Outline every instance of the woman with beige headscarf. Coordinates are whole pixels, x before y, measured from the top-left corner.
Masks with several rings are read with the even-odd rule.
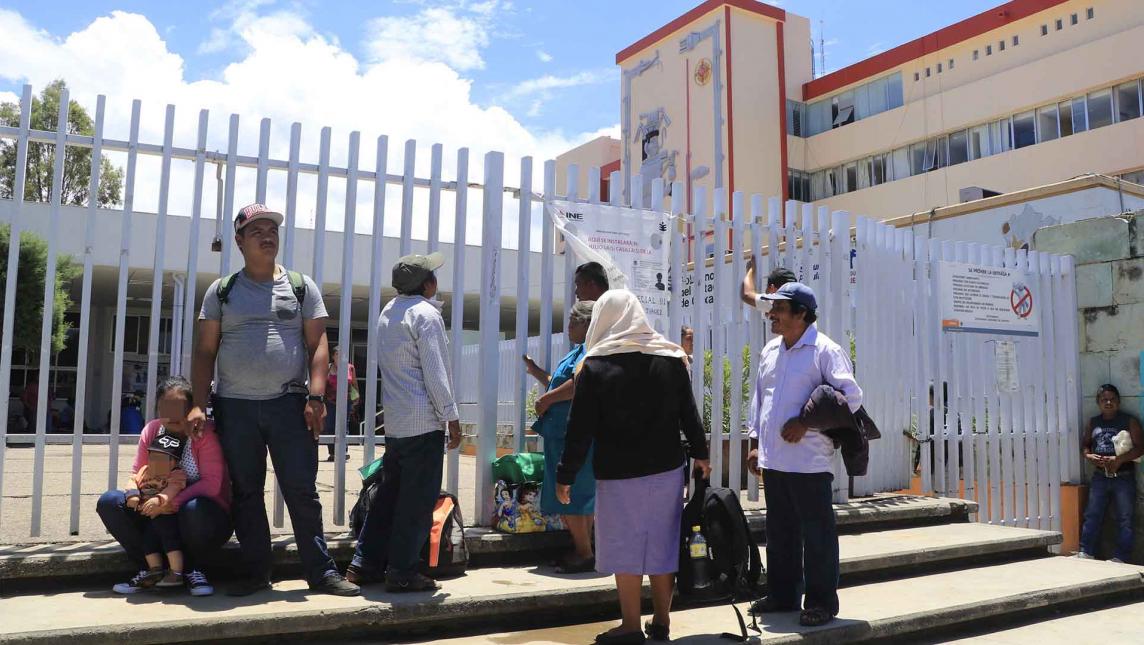
[[[656,641],[669,638],[671,600],[678,563],[684,468],[688,456],[709,477],[708,448],[684,360],[684,350],[652,329],[641,304],[629,290],[610,290],[596,301],[585,344],[587,352],[577,374],[563,457],[557,469],[557,498],[567,502],[574,479],[586,460],[589,447],[595,451],[591,463],[596,479],[596,571],[615,574],[623,624],[596,637],[596,643],[644,643],[646,634]],[[650,576],[654,609],[654,618],[641,629],[640,618],[642,576]],[[687,450],[680,439],[681,431],[688,441]]]

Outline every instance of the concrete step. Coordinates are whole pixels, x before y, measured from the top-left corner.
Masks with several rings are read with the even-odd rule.
[[[758,642],[775,643],[827,644],[893,640],[897,642],[950,642],[940,635],[963,625],[1009,623],[1031,619],[1083,603],[1116,603],[1125,598],[1144,599],[1144,567],[1053,557],[843,588],[839,591],[841,612],[834,622],[818,628],[800,627],[797,612],[760,616]],[[1144,603],[1138,602],[1114,608],[1061,618],[991,633],[978,631],[961,643],[1007,644],[1056,643],[1106,645],[1141,642],[1140,613]],[[492,633],[431,641],[443,645],[470,645],[516,643],[563,645],[569,643],[591,643],[596,634],[617,626],[616,620],[506,633]],[[672,641],[714,645],[730,643],[719,634],[739,631],[733,611],[724,605],[672,612]]]
[[[0,546],[0,579],[22,587],[77,582],[86,583],[120,575],[129,564],[118,545],[112,541]],[[881,495],[834,506],[840,533],[867,531],[878,528],[919,525],[937,525],[955,522],[966,522],[971,514],[976,512],[976,503],[964,500],[897,495]],[[475,567],[543,562],[571,546],[567,532],[508,535],[481,528],[467,528],[466,541]],[[276,573],[280,576],[296,575],[298,563],[297,550],[292,536],[275,536],[273,543]],[[355,544],[348,533],[328,534],[327,540],[332,556],[339,562],[349,562]],[[237,542],[232,539],[224,549],[215,569],[224,572],[237,569],[240,560]],[[749,504],[745,512],[752,529],[761,539],[765,533],[766,509]]]
[[[0,622],[0,642],[60,642],[63,638],[80,637],[86,642],[123,642],[125,638],[135,643],[205,640],[304,633],[338,636],[362,634],[388,638],[407,638],[424,630],[434,633],[509,624],[516,620],[561,621],[609,617],[617,611],[612,577],[595,574],[556,577],[548,567],[477,567],[461,578],[444,582],[439,594],[390,595],[378,587],[367,587],[362,598],[337,598],[307,593],[303,582],[292,580],[276,583],[273,590],[237,600],[220,594],[207,598],[188,598],[183,592],[115,596],[106,586],[8,596],[0,602],[6,620]],[[844,581],[878,572],[902,571],[904,567],[923,567],[986,554],[1021,556],[1038,549],[1041,554],[1060,539],[1056,533],[966,523],[946,526],[928,526],[845,535],[840,540]],[[1105,563],[1087,562],[1091,571],[1109,573]],[[1043,557],[1034,563],[1050,563],[1064,559]],[[915,592],[903,592],[902,598],[910,599]]]

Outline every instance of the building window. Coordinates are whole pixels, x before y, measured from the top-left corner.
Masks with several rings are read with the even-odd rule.
[[[1082,96],[1073,99],[1071,103],[1072,125],[1072,132],[1077,133],[1086,131],[1088,127],[1086,101],[1086,97]]]
[[[1074,26],[1078,24],[1079,20],[1078,18],[1078,14],[1074,13],[1070,15],[1070,24]]]
[[[1049,31],[1048,26],[1046,25],[1042,25],[1041,28],[1041,35],[1043,36],[1047,36]]]
[[[920,80],[920,76],[918,72],[915,72],[914,75],[914,81],[916,82]]]
[[[1012,45],[1014,46],[1018,46],[1019,44],[1019,36],[1015,34],[1012,38]]]
[[[904,95],[902,81],[902,77],[900,73],[896,73],[886,78],[886,90],[887,110],[895,109],[904,105]]]
[[[954,67],[954,59],[949,59],[948,64],[948,69],[953,71]]]
[[[972,127],[969,131],[969,160],[977,159],[990,156],[992,152],[990,141],[989,124]]]
[[[991,124],[991,129],[990,134],[992,150],[993,154],[1003,153],[1013,149],[1013,138],[1010,118],[1006,117]]]
[[[1123,84],[1116,88],[1116,100],[1118,121],[1125,121],[1141,117],[1140,84],[1136,81]]]
[[[987,44],[986,49],[986,56],[990,56],[992,53],[992,46]]]
[[[1093,19],[1094,17],[1094,9],[1090,7],[1086,9],[1086,19]]]
[[[1053,140],[1059,138],[1060,134],[1058,120],[1058,111],[1056,105],[1050,105],[1037,109],[1037,142],[1039,143]]]
[[[1144,185],[1144,169],[1131,172],[1120,175],[1122,179],[1132,183]]]
[[[926,78],[931,77],[931,70],[928,66],[926,69],[925,67],[925,76],[928,77]]]
[[[1005,51],[1006,47],[1006,43],[1005,40],[1001,40],[1000,42],[999,40],[999,51]]]
[[[1101,91],[1089,93],[1087,103],[1087,125],[1090,130],[1113,124],[1112,90],[1107,89]]]
[[[1032,110],[1015,115],[1012,120],[1014,147],[1018,149],[1036,144],[1036,137],[1034,113]]]
[[[855,112],[854,105],[855,93],[851,90],[835,97],[832,101],[832,110],[834,118],[832,122],[832,127],[839,127],[854,122],[855,118]]]
[[[972,59],[976,61],[977,60],[979,59],[979,50],[974,49],[976,50],[973,50]]]
[[[1068,101],[1063,101],[1058,106],[1059,121],[1060,137],[1070,136],[1074,132],[1073,127],[1073,121],[1072,102]]]
[[[955,165],[969,161],[968,150],[968,139],[966,131],[958,131],[949,135],[949,165]]]
[[[1063,20],[1059,19],[1058,18],[1055,22],[1055,28],[1058,32],[1059,31],[1063,29]]]
[[[937,66],[937,73],[942,73],[943,69],[943,65],[942,63],[938,63]]]

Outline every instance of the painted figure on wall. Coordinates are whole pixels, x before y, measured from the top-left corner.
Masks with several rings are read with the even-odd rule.
[[[641,157],[640,174],[642,181],[643,204],[658,207],[662,205],[651,205],[651,193],[652,181],[657,178],[662,178],[665,183],[665,195],[670,195],[672,182],[676,179],[676,159],[678,150],[665,150],[667,129],[672,122],[662,107],[649,112],[640,114],[640,124],[635,133],[634,141],[641,144]]]

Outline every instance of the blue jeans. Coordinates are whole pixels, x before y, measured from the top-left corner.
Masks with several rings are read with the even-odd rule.
[[[354,567],[362,572],[379,574],[387,570],[394,575],[408,575],[419,571],[421,550],[428,539],[433,520],[433,511],[440,493],[445,447],[444,431],[437,431],[413,437],[403,438],[387,437],[380,487],[362,527],[353,561]]]
[[[1127,563],[1131,555],[1133,543],[1133,519],[1136,488],[1134,473],[1123,474],[1117,477],[1107,477],[1098,469],[1093,475],[1083,522],[1080,543],[1081,550],[1087,555],[1095,555],[1106,510],[1111,499],[1115,508],[1115,520],[1117,528],[1116,544],[1113,556]]]
[[[839,552],[837,531],[832,503],[832,473],[792,473],[766,469],[763,476],[766,507],[767,594],[779,605],[796,608],[805,597],[804,609],[821,608],[833,615],[838,613]]]
[[[270,580],[272,560],[269,525],[265,507],[266,456],[268,450],[291,521],[306,579],[312,584],[319,582],[325,574],[336,570],[325,543],[320,503],[316,487],[317,461],[317,443],[305,423],[304,412],[306,401],[305,395],[291,394],[267,401],[218,398],[215,410],[217,430],[232,481],[234,525],[248,577]]]
[[[212,557],[229,539],[232,532],[229,516],[223,508],[209,498],[199,497],[188,500],[182,505],[176,515],[162,516],[156,519],[171,518],[175,534],[181,542],[185,560],[185,570],[201,569],[210,564]],[[145,569],[145,554],[169,550],[155,547],[154,543],[148,544],[146,536],[148,526],[156,523],[126,507],[125,492],[120,490],[112,490],[103,494],[97,502],[97,512],[108,531],[125,550],[134,565]]]

